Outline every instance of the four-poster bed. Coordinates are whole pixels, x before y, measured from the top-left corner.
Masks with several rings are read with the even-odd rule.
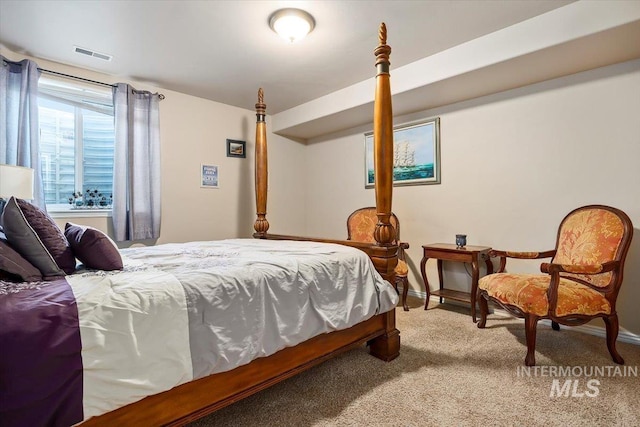
[[[88,419],[81,425],[183,425],[279,382],[352,348],[368,343],[371,355],[386,361],[392,360],[399,355],[400,335],[395,326],[395,306],[378,307],[373,314],[346,327],[314,336],[226,371],[212,374],[182,384],[167,391],[151,395],[136,402]],[[374,116],[374,160],[376,172],[375,192],[378,221],[374,235],[376,243],[370,244],[348,241],[268,234],[269,224],[266,218],[267,196],[267,158],[265,113],[266,107],[261,88],[256,106],[256,200],[255,243],[277,253],[277,245],[301,246],[329,244],[333,252],[349,251],[359,254],[364,251],[381,277],[393,283],[399,248],[392,243],[395,239],[395,230],[390,222],[392,194],[393,131],[389,77],[389,56],[391,49],[386,43],[386,26],[381,24],[379,34],[379,45],[375,50],[377,71]],[[369,298],[380,303],[382,293]],[[382,282],[388,288],[392,287],[387,283]],[[135,250],[129,254],[137,255]]]
[[[400,335],[395,326],[395,310],[390,310],[347,329],[317,336],[294,347],[285,348],[271,356],[259,359],[230,371],[215,374],[181,386],[88,421],[85,425],[120,424],[179,425],[194,420],[279,382],[350,349],[368,343],[371,355],[386,361],[391,361],[399,355]],[[395,239],[395,230],[390,222],[392,208],[393,170],[393,121],[391,99],[389,67],[389,56],[391,49],[386,43],[386,25],[382,23],[379,30],[379,44],[375,51],[377,69],[374,114],[374,145],[375,193],[378,221],[374,235],[377,244],[369,244],[349,241],[268,234],[269,224],[266,218],[267,202],[268,167],[264,93],[259,89],[256,110],[255,181],[256,203],[255,238],[277,240],[311,241],[342,244],[360,249],[370,257],[379,273],[390,283],[394,282],[394,271],[398,258],[398,247],[391,244]]]

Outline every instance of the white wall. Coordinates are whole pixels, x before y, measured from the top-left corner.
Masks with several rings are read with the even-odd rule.
[[[468,244],[515,250],[553,250],[558,223],[573,208],[592,203],[612,205],[625,211],[635,224],[636,237],[629,253],[625,271],[626,278],[618,300],[618,309],[622,327],[635,334],[640,334],[640,316],[636,307],[640,297],[640,126],[640,60],[598,69],[444,107],[395,118],[395,124],[437,116],[441,118],[441,150],[442,184],[394,188],[393,209],[401,221],[402,240],[409,242],[410,285],[414,290],[425,290],[419,271],[423,244],[439,242],[454,243],[455,233],[468,234]],[[310,140],[307,147],[308,177],[306,207],[306,234],[339,238],[346,237],[345,221],[349,213],[359,207],[375,204],[373,189],[364,189],[363,133],[371,130],[372,125]],[[452,288],[469,290],[469,278],[461,264],[445,263],[445,283]],[[508,264],[510,271],[538,272],[539,261],[516,261]],[[432,288],[437,284],[435,262],[429,262],[427,271]]]
[[[270,224],[269,233],[277,234],[304,235],[306,231],[305,222],[305,215],[308,191],[309,174],[307,169],[309,161],[304,144],[270,133],[267,135],[268,145],[268,167],[269,181],[267,207],[267,219]],[[267,116],[267,129],[270,129],[271,117]],[[268,102],[268,94],[265,94],[265,102]]]

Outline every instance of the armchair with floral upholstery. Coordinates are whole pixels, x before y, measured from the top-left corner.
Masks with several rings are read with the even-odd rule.
[[[478,298],[481,316],[477,327],[484,329],[488,312],[488,301],[494,302],[515,316],[524,318],[527,349],[525,363],[528,367],[535,365],[536,326],[539,319],[551,319],[553,330],[559,330],[559,324],[573,326],[583,324],[601,316],[605,323],[607,347],[614,362],[620,364],[624,363],[615,346],[619,328],[616,306],[616,301],[623,278],[624,263],[633,233],[633,226],[628,216],[619,209],[601,205],[591,205],[575,209],[564,218],[559,227],[555,249],[544,252],[511,252],[494,250],[491,255],[501,257],[499,272],[481,278],[478,287]],[[533,259],[552,258],[551,263],[541,263],[542,274],[517,274],[504,272],[507,258]]]
[[[369,243],[376,243],[373,234],[378,220],[375,207],[366,207],[354,211],[348,218],[347,222],[348,240]],[[408,281],[408,267],[405,258],[404,251],[409,248],[409,243],[399,241],[400,231],[399,222],[397,217],[393,212],[390,219],[391,225],[396,229],[396,240],[393,244],[398,244],[399,248],[398,253],[398,263],[395,269],[395,273],[396,279],[394,285],[398,292],[398,283],[402,283],[403,289],[402,302],[404,311],[409,310],[406,300],[409,286]]]

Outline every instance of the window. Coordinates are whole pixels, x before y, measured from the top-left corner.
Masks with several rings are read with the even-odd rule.
[[[41,77],[39,84],[39,115],[41,159],[46,202],[48,209],[55,211],[71,209],[70,199],[77,192],[81,192],[83,197],[77,199],[79,203],[85,202],[82,208],[90,208],[94,205],[104,208],[110,206],[113,182],[114,142],[115,137],[112,95],[110,89],[59,81]],[[101,197],[87,197],[87,190],[92,191],[97,190]]]

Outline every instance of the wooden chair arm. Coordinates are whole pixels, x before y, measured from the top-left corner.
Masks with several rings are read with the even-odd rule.
[[[609,261],[602,264],[588,265],[573,265],[549,263],[542,263],[540,268],[543,273],[547,273],[551,275],[550,284],[547,293],[547,297],[549,304],[549,316],[554,315],[556,311],[558,296],[558,289],[560,281],[560,273],[566,273],[590,275],[599,274],[614,270],[619,267],[620,261]],[[579,282],[584,284],[593,289],[603,292],[604,288],[596,288],[587,282],[576,278]]]
[[[507,251],[498,250],[492,249],[489,253],[490,257],[500,257],[500,265],[496,273],[502,273],[505,271],[507,258],[524,259],[532,259],[549,258],[555,256],[556,250],[551,250],[540,252],[529,252]]]
[[[410,247],[409,243],[405,242],[398,242],[398,258],[404,261],[405,260],[404,251]]]
[[[616,269],[619,265],[619,261],[610,261],[602,264],[588,265],[573,265],[549,263],[542,263],[540,268],[542,273],[554,274],[558,274],[562,272],[567,273],[591,275],[604,273]]]
[[[557,251],[555,249],[542,252],[527,252],[509,251],[495,250],[495,249],[490,251],[490,257],[500,257],[520,259],[536,259],[553,257]]]

